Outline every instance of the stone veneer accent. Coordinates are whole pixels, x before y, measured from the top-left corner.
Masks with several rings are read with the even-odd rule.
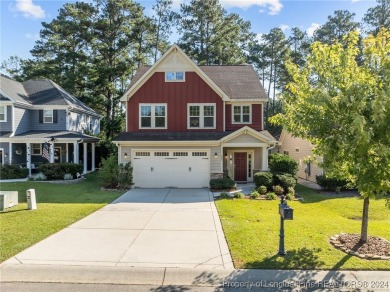
[[[214,179],[222,179],[224,175],[223,173],[211,173],[211,177],[209,178]]]

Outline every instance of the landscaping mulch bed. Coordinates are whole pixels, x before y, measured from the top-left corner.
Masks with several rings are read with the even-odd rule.
[[[357,256],[361,258],[369,259],[390,260],[390,242],[385,239],[378,237],[373,236],[369,236],[366,243],[360,243],[360,235],[356,234],[347,234],[343,233],[331,237],[330,242],[333,246],[343,251],[352,255]]]

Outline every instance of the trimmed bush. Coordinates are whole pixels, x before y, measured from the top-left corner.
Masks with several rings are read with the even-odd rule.
[[[242,199],[246,196],[241,192],[237,192],[235,193],[234,194],[234,198],[238,199]]]
[[[132,173],[133,169],[129,163],[124,165],[122,164],[118,165],[117,160],[117,155],[112,155],[106,159],[102,158],[101,168],[100,169],[99,175],[102,181],[103,187],[110,188],[118,188],[122,189],[131,187],[133,183],[132,179],[133,179]]]
[[[323,190],[332,191],[337,191],[335,190],[339,188],[342,189],[348,188],[347,187],[348,182],[345,180],[341,180],[334,178],[329,178],[324,175],[319,175],[321,176],[316,176],[316,181],[318,185],[320,185]]]
[[[283,174],[275,174],[273,177],[274,181],[274,185],[278,185],[282,186],[286,193],[288,190],[288,188],[295,188],[296,184],[297,183],[295,178],[290,174],[289,173],[285,173]]]
[[[279,196],[283,194],[284,190],[280,185],[275,185],[277,186],[273,186],[274,193]]]
[[[83,169],[83,165],[81,164],[67,163],[47,163],[45,164],[41,164],[38,169],[40,173],[41,172],[46,176],[48,180],[63,180],[64,176],[68,173],[72,175],[74,179],[76,177],[77,173],[82,173]]]
[[[269,200],[276,200],[278,198],[276,194],[273,192],[271,192],[267,194],[266,199]]]
[[[254,181],[256,185],[256,187],[262,186],[266,186],[269,190],[271,188],[273,184],[273,180],[272,173],[268,172],[258,172],[254,174]]]
[[[252,199],[255,199],[259,197],[261,195],[256,191],[252,191],[250,195],[251,200]]]
[[[294,199],[294,195],[290,193],[289,192],[286,196],[286,199],[292,201]]]
[[[274,174],[287,173],[295,177],[298,170],[298,163],[293,159],[287,155],[281,154],[273,154],[269,156],[269,167],[270,171]]]
[[[210,182],[210,188],[215,190],[232,189],[235,187],[235,181],[228,177],[224,177],[226,178],[218,179],[211,179]]]
[[[40,172],[34,177],[34,181],[46,181],[47,179],[47,177],[41,172]]]
[[[287,191],[287,193],[293,195],[291,196],[295,196],[295,189],[291,187],[289,187]]]
[[[18,165],[0,165],[0,179],[16,179],[25,178],[28,176],[29,172],[27,168],[22,168]]]
[[[64,176],[64,180],[73,180],[73,175],[69,173],[66,173]]]
[[[263,185],[259,187],[258,188],[258,192],[263,195],[267,193],[267,187]]]
[[[230,196],[228,193],[224,192],[223,191],[220,195],[220,198],[226,199],[231,197]]]

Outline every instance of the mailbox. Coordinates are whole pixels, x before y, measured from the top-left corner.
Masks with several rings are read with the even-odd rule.
[[[293,208],[284,203],[279,205],[279,212],[281,216],[284,220],[293,220]]]

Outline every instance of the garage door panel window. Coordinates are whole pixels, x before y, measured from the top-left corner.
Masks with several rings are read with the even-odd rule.
[[[215,104],[189,104],[188,107],[188,127],[189,129],[194,128],[211,128],[211,129],[215,128]]]
[[[164,156],[169,156],[169,152],[156,152],[155,151],[154,156],[161,156],[159,157]]]
[[[136,151],[135,156],[150,156],[150,152],[137,152]]]
[[[207,156],[207,152],[192,152],[192,156]]]
[[[188,152],[173,152],[173,156],[188,156]]]
[[[156,105],[154,104],[148,105],[142,104],[144,105],[140,105],[140,128],[158,128],[165,129],[166,127],[166,117],[167,119],[166,110],[166,105],[162,105],[160,104]]]

